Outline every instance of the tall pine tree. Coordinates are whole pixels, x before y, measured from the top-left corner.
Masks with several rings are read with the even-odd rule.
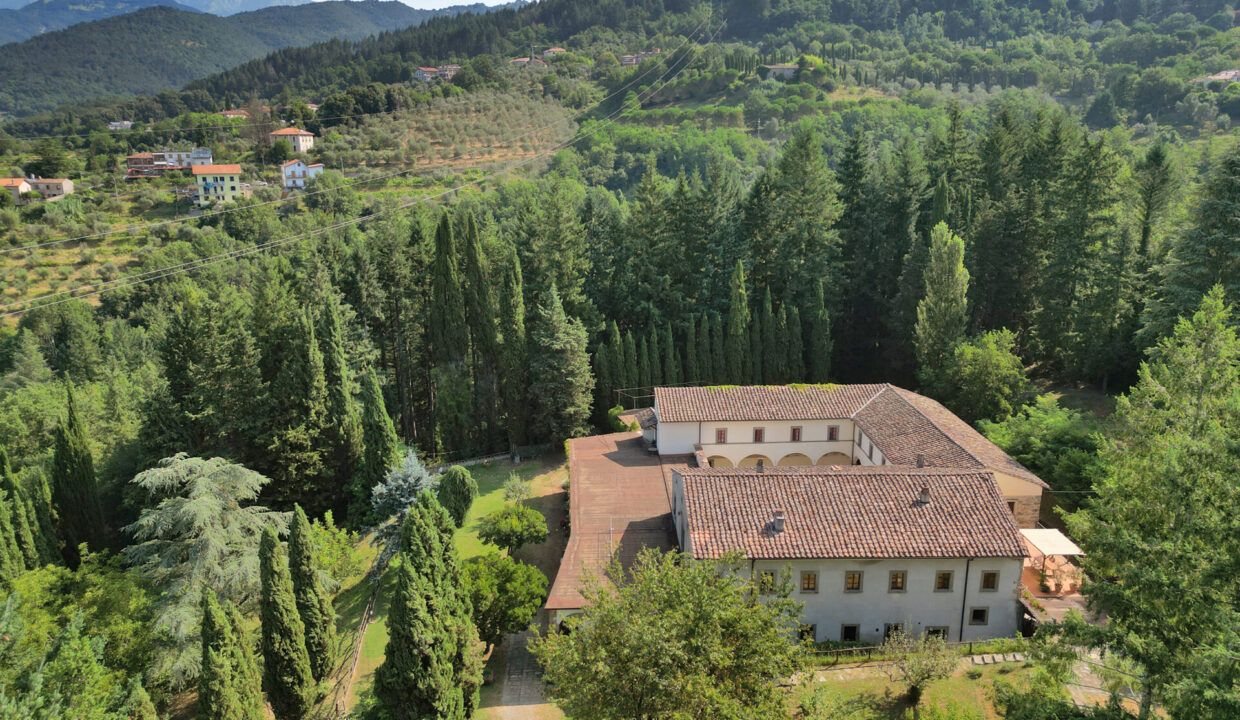
[[[580,322],[565,313],[556,289],[553,284],[543,301],[530,340],[540,350],[530,360],[530,393],[534,402],[532,425],[541,437],[557,446],[565,440],[588,432],[588,421],[594,383],[590,370],[586,333]]]
[[[500,307],[500,330],[502,338],[503,391],[509,449],[513,451],[526,442],[526,428],[528,420],[528,407],[526,391],[526,379],[528,375],[528,365],[523,280],[518,255],[510,248],[501,284]]]
[[[750,312],[743,264],[738,261],[732,278],[726,342],[726,356],[727,382],[736,385],[743,385],[749,381],[752,366],[750,342]]]
[[[106,539],[106,531],[91,452],[78,413],[72,385],[66,381],[67,415],[56,428],[52,466],[53,500],[59,522],[59,535],[63,544],[63,555],[70,567],[76,568],[80,558],[78,545],[85,542],[93,550],[103,550]]]
[[[260,616],[262,628],[263,671],[263,687],[278,720],[301,720],[313,706],[316,689],[305,641],[305,628],[298,610],[296,596],[284,550],[273,528],[267,527],[263,532],[259,554],[261,587]]]
[[[327,397],[326,439],[328,444],[327,470],[333,474],[332,494],[336,500],[332,504],[336,510],[344,510],[349,499],[348,484],[361,459],[364,443],[361,423],[355,399],[354,382],[347,359],[338,302],[333,298],[327,305],[323,320],[322,354]]]
[[[969,274],[964,265],[964,243],[957,235],[953,234],[945,223],[941,223],[932,230],[929,266],[925,276],[925,294],[918,306],[915,339],[921,381],[926,389],[932,392],[938,388],[938,377],[959,344],[964,340],[967,327],[967,297]]]
[[[289,536],[289,568],[299,614],[305,629],[305,645],[309,658],[312,675],[317,682],[325,679],[334,667],[335,644],[335,614],[329,595],[323,586],[315,563],[310,525],[300,505],[294,507]]]
[[[392,421],[387,411],[383,395],[376,372],[372,366],[367,372],[362,383],[362,428],[363,452],[352,482],[352,497],[348,516],[353,527],[361,527],[367,520],[371,505],[371,489],[382,481],[387,473],[399,461],[399,441]]]

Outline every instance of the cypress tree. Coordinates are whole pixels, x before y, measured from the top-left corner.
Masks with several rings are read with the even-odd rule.
[[[623,361],[626,369],[624,388],[631,388],[637,387],[642,385],[643,374],[641,370],[642,355],[638,350],[635,339],[631,331],[626,331],[624,335]],[[648,368],[646,374],[648,378]]]
[[[791,382],[805,382],[805,373],[803,331],[799,311],[796,306],[786,307],[787,313],[786,325],[787,337],[787,371]]]
[[[762,365],[763,369],[762,382],[766,384],[777,384],[781,382],[781,358],[786,352],[786,347],[780,344],[778,322],[774,312],[770,289],[766,288],[763,295],[761,310],[761,324],[762,330],[761,349]]]
[[[431,301],[428,309],[430,316],[428,326],[428,331],[433,362],[436,366],[458,363],[464,360],[468,343],[465,304],[457,262],[457,252],[450,219],[446,211],[441,216],[435,235],[433,260],[431,271]]]
[[[39,543],[35,538],[38,528],[32,504],[17,484],[11,470],[7,454],[4,449],[0,447],[0,491],[7,495],[15,540],[21,555],[22,563],[26,569],[33,569],[40,564],[41,557]]]
[[[649,361],[651,386],[659,386],[664,384],[665,380],[665,373],[663,365],[663,355],[660,345],[659,331],[656,327],[652,327],[648,334],[649,341],[647,346],[649,355],[648,354]]]
[[[829,381],[830,375],[831,359],[833,348],[830,318],[827,310],[823,283],[820,279],[815,285],[814,295],[807,313],[807,320],[809,327],[808,349],[810,381],[814,383],[825,383]]]
[[[750,343],[749,351],[750,361],[750,371],[746,383],[753,385],[760,385],[764,383],[765,375],[765,369],[763,365],[763,319],[760,306],[751,313],[751,321],[748,335]]]
[[[716,384],[722,384],[730,382],[729,360],[722,317],[716,313],[711,313],[710,341],[713,372],[712,382]]]
[[[78,547],[81,542],[96,550],[103,548],[106,533],[91,452],[77,410],[72,385],[66,381],[67,415],[56,428],[52,470],[54,494],[53,499],[59,520],[59,530],[63,543],[65,561],[75,569],[80,559]]]
[[[665,326],[663,343],[665,359],[664,364],[664,382],[671,385],[676,385],[683,382],[683,375],[681,369],[680,352],[675,342],[671,324]]]
[[[235,605],[229,605],[227,612],[234,640],[232,668],[233,672],[233,687],[239,699],[246,720],[258,720],[266,716],[262,685],[263,679],[253,634],[247,627],[245,620]]]
[[[513,451],[525,443],[528,412],[526,395],[528,364],[523,282],[521,266],[516,251],[510,248],[501,286],[500,307],[500,328],[502,335],[503,394],[509,447]]]
[[[289,569],[294,590],[297,609],[305,630],[305,645],[309,658],[312,675],[316,681],[321,681],[329,675],[333,667],[335,644],[335,616],[330,597],[322,585],[313,556],[313,543],[310,525],[302,508],[296,504],[290,528],[289,543]]]
[[[684,336],[685,340],[685,354],[684,381],[691,383],[698,382],[701,375],[699,369],[696,315],[690,314],[687,319]]]
[[[465,215],[465,226],[461,246],[464,254],[463,285],[466,318],[470,340],[471,364],[474,382],[473,397],[476,432],[481,431],[479,439],[485,448],[492,448],[497,438],[498,408],[496,368],[498,343],[495,302],[475,213],[467,211]]]
[[[727,382],[736,385],[742,385],[749,381],[752,366],[750,342],[750,316],[743,264],[739,260],[732,277],[726,344]]]
[[[697,329],[697,346],[699,362],[699,368],[697,376],[689,378],[692,382],[711,383],[716,382],[715,367],[715,359],[713,355],[713,346],[711,340],[711,319],[709,314],[703,314]]]
[[[197,720],[249,720],[251,716],[246,714],[237,688],[233,660],[236,643],[229,620],[219,605],[214,592],[209,588],[203,588],[201,603],[202,607],[201,636],[202,661],[198,684]]]
[[[362,384],[362,427],[363,452],[353,480],[351,504],[348,515],[352,525],[359,528],[368,516],[371,506],[370,499],[372,488],[383,480],[387,472],[399,461],[399,443],[392,420],[388,414],[376,372],[373,367],[367,371]]]
[[[590,370],[585,329],[579,321],[566,315],[555,286],[553,284],[540,308],[531,340],[540,351],[530,359],[530,393],[534,400],[533,424],[542,437],[555,444],[587,433],[590,406],[594,384]]]
[[[261,587],[260,613],[262,628],[263,668],[263,687],[278,720],[299,720],[312,708],[316,690],[305,640],[305,626],[301,619],[286,557],[274,530],[268,526],[263,533],[259,551]]]
[[[931,204],[930,225],[932,228],[941,222],[948,222],[950,218],[950,189],[948,185],[946,174],[939,177],[939,179],[935,186]]]
[[[280,366],[271,392],[278,405],[273,425],[277,428],[270,449],[273,482],[271,491],[281,500],[289,503],[300,502],[317,510],[326,510],[334,499],[325,480],[324,451],[327,446],[325,442],[325,423],[328,417],[328,397],[323,355],[319,347],[313,322],[306,311],[292,327],[287,328],[287,349],[285,360]]]
[[[3,491],[0,491],[0,586],[9,586],[25,570],[24,561],[14,533],[10,500]]]
[[[462,527],[469,510],[478,494],[478,486],[468,469],[460,466],[452,466],[440,476],[437,491],[437,499],[443,507],[450,515],[456,528]]]
[[[601,343],[596,350],[593,357],[593,371],[596,379],[595,396],[595,426],[605,429],[610,399],[614,385],[613,373],[611,366],[611,352],[606,343]]]
[[[34,468],[32,477],[29,483],[30,492],[27,498],[28,514],[33,518],[32,529],[36,528],[35,541],[39,547],[40,559],[43,564],[56,562],[59,556],[57,545],[57,533],[52,521],[52,493],[46,476],[40,468]]]
[[[642,337],[639,342],[637,349],[638,363],[638,387],[644,388],[648,388],[652,386],[652,380],[650,356],[646,338]]]
[[[323,359],[324,378],[327,391],[327,410],[326,429],[330,448],[328,464],[339,489],[332,493],[337,499],[334,505],[339,509],[349,500],[344,485],[355,471],[363,453],[364,442],[361,424],[355,398],[354,383],[347,361],[340,319],[338,302],[333,298],[328,304],[323,320],[323,335],[321,351]]]
[[[930,388],[937,387],[936,373],[943,368],[959,343],[964,339],[967,325],[967,295],[969,274],[964,265],[964,245],[962,240],[950,231],[946,223],[939,223],[932,231],[929,266],[925,278],[925,294],[918,306],[915,338],[919,367],[919,376],[924,384]]]
[[[448,719],[464,718],[464,702],[460,688],[453,683],[452,651],[442,617],[433,613],[426,603],[433,593],[428,580],[414,573],[409,561],[401,561],[396,568],[396,587],[391,602],[387,622],[389,636],[383,664],[375,671],[374,692],[380,704],[391,718],[398,720],[419,720],[430,717]]]
[[[608,363],[612,376],[612,385],[611,390],[630,387],[630,374],[633,368],[625,366],[624,341],[615,321],[611,320],[608,324],[607,339],[607,346],[609,359]],[[606,403],[610,408],[616,401],[615,393],[611,392]]]

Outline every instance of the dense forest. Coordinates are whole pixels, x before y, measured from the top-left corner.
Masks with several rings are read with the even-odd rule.
[[[9,40],[38,36],[6,47],[0,59],[0,69],[9,79],[0,91],[0,113],[24,115],[99,97],[147,94],[180,87],[190,81],[227,69],[276,49],[330,39],[358,40],[386,31],[417,25],[429,18],[454,15],[466,10],[486,10],[485,6],[419,10],[398,2],[319,2],[291,7],[277,7],[219,17],[165,4],[43,34],[29,32]],[[24,20],[8,26],[16,31],[23,27]],[[58,78],[54,84],[45,82],[48,73]]]
[[[934,396],[1043,477],[1089,557],[1093,599],[1112,614],[1107,630],[1056,626],[1073,643],[1123,656],[1141,682],[1144,717],[1232,718],[1240,707],[1235,470],[1240,408],[1236,302],[1240,299],[1239,83],[1193,81],[1240,64],[1234,13],[1221,3],[1063,5],[870,3],[545,0],[527,8],[443,19],[369,39],[289,49],[155,97],[66,108],[16,124],[0,148],[15,170],[83,178],[78,196],[0,210],[0,449],[0,657],[0,706],[41,718],[91,709],[106,720],[186,713],[187,692],[204,718],[259,718],[262,691],[280,719],[308,717],[339,654],[330,597],[356,569],[357,532],[374,532],[392,652],[354,710],[365,717],[471,717],[479,701],[480,647],[527,626],[529,613],[501,624],[482,610],[501,596],[537,608],[541,576],[510,553],[548,535],[518,476],[481,540],[511,552],[461,559],[455,541],[479,487],[465,469],[427,470],[474,457],[555,452],[566,439],[617,427],[616,405],[647,405],[652,385],[887,381]],[[178,177],[122,189],[116,181],[125,153],[193,142],[214,147],[217,161],[242,162],[254,196],[192,218],[177,212]],[[265,184],[290,151],[266,146],[261,104],[320,135],[310,155],[331,168],[304,193],[285,197]],[[1126,718],[1126,708],[1077,709],[1059,685],[1041,680],[997,700],[1007,718]],[[451,83],[412,83],[416,65],[455,60],[464,66]],[[538,68],[513,67],[508,56],[558,43],[569,49]],[[153,120],[126,133],[102,133],[99,124],[120,115]],[[1106,410],[1085,414],[1059,398],[1078,391]],[[84,693],[67,680],[76,661],[95,679]],[[252,118],[227,122],[210,111],[245,104]],[[773,79],[763,64],[796,63],[792,78]],[[662,52],[633,67],[618,57],[656,47]]]
[[[0,43],[17,42],[36,35],[62,29],[68,26],[132,12],[151,6],[164,6],[187,10],[192,8],[169,0],[140,0],[136,2],[125,0],[96,3],[86,7],[66,0],[50,0],[45,2],[34,2],[20,8],[0,10]]]

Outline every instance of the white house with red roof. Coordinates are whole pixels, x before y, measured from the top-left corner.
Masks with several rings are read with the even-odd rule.
[[[31,191],[31,187],[28,181],[24,178],[19,177],[17,178],[0,178],[0,187],[9,193],[14,203],[20,203],[22,200],[22,195]]]
[[[291,190],[304,188],[310,180],[321,175],[325,166],[321,163],[308,164],[300,159],[294,159],[282,164],[281,169],[282,178],[285,189]]]
[[[289,127],[274,131],[268,134],[270,144],[274,144],[278,140],[283,139],[288,140],[295,153],[304,153],[309,151],[314,145],[314,141],[315,137],[313,133],[294,127]]]
[[[743,555],[743,571],[772,589],[783,580],[791,581],[791,597],[803,603],[802,634],[816,642],[837,641],[877,644],[895,630],[911,635],[936,634],[953,643],[1013,636],[1019,631],[1022,570],[1027,550],[1014,520],[1002,502],[992,472],[883,466],[763,467],[746,468],[676,468],[672,475],[672,519],[680,550],[697,560],[716,561],[735,551]]]

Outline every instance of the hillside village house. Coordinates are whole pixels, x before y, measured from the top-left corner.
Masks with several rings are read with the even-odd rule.
[[[292,127],[274,131],[268,134],[269,143],[273,144],[280,139],[285,139],[289,141],[292,148],[295,153],[304,153],[309,151],[314,145],[314,134],[307,131]]]
[[[309,180],[317,177],[322,174],[324,167],[323,163],[307,164],[302,159],[295,159],[282,164],[281,169],[284,188],[289,190],[304,188]]]
[[[799,68],[797,64],[771,64],[761,66],[767,71],[767,77],[782,80],[790,80],[794,79]]]
[[[0,186],[9,193],[14,203],[20,203],[22,200],[22,194],[30,192],[31,188],[28,181],[24,178],[0,178]]]
[[[815,641],[880,642],[896,629],[914,635],[933,633],[953,642],[1015,636],[1019,628],[1020,610],[1018,602],[1025,549],[1019,531],[1000,498],[992,473],[875,466],[765,468],[687,468],[674,472],[672,508],[679,549],[698,560],[718,560],[731,551],[741,551],[746,559],[741,571],[769,586],[790,570],[793,597],[804,604],[802,634]]]
[[[31,191],[39,193],[45,200],[52,201],[58,200],[66,196],[74,193],[74,184],[72,180],[66,179],[55,179],[33,178],[28,180]]]
[[[553,47],[547,49],[543,51],[542,56],[544,60],[548,59],[556,55],[565,53],[568,51],[564,48],[560,47]]]
[[[179,150],[135,153],[126,157],[127,179],[138,179],[144,177],[160,176],[168,172],[177,171],[187,171],[196,165],[213,165],[213,151],[208,148],[195,148],[191,150]]]
[[[226,118],[249,118],[249,113],[245,110],[224,110],[216,113],[216,114]]]
[[[656,388],[654,410],[659,455],[693,454],[699,449],[707,466],[719,468],[738,467],[817,466],[884,465],[992,472],[1000,494],[1019,527],[1036,527],[1046,483],[934,400],[889,384],[867,385],[810,385],[800,386]]]
[[[661,54],[661,50],[658,48],[634,54],[625,54],[620,57],[620,64],[623,66],[635,66],[647,59]]]
[[[441,79],[449,83],[461,69],[460,65],[452,64],[439,67],[419,67],[414,74],[415,79],[424,82],[430,82],[437,79]]]
[[[239,164],[222,164],[218,165],[202,165],[191,168],[196,182],[196,194],[195,203],[200,207],[204,207],[214,203],[225,203],[234,201],[237,197],[243,194],[240,180],[241,168]]]
[[[108,123],[108,129],[113,131],[122,130],[130,130],[133,126],[133,121],[124,120],[122,121],[112,121]]]

